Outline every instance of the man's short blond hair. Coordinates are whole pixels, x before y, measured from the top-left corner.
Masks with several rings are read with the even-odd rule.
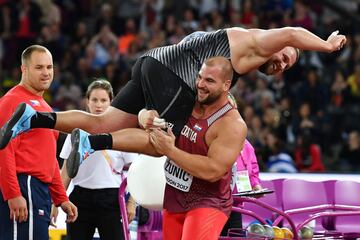
[[[218,66],[222,69],[222,73],[224,78],[223,81],[229,80],[232,81],[233,77],[233,68],[229,59],[226,58],[221,56],[215,56],[217,57],[212,57],[206,60],[204,63],[207,66]]]
[[[21,59],[21,64],[24,65],[28,63],[29,59],[30,59],[33,52],[45,52],[50,54],[51,55],[50,51],[45,47],[40,45],[32,45],[28,47],[22,52]]]

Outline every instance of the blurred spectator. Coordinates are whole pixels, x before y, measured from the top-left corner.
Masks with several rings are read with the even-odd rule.
[[[270,130],[274,131],[278,131],[278,129],[280,122],[280,113],[278,109],[271,107],[266,107],[262,115],[262,119],[264,124],[264,127]]]
[[[119,35],[121,32],[120,21],[116,15],[115,15],[113,9],[114,11],[113,5],[112,7],[110,3],[103,3],[101,6],[98,18],[97,19],[95,25],[95,31],[99,33],[103,25],[108,25],[112,32],[113,32],[117,35]]]
[[[294,162],[292,158],[285,150],[284,144],[274,131],[270,131],[265,138],[265,145],[262,151],[262,159],[266,164],[268,172],[289,173],[296,173],[297,171],[296,167],[294,166]]]
[[[75,30],[72,36],[69,40],[69,44],[70,48],[74,54],[76,58],[83,57],[85,54],[86,47],[90,41],[90,37],[88,32],[88,28],[85,22],[84,21],[80,21],[75,25]]]
[[[288,85],[285,80],[285,78],[283,74],[280,74],[273,76],[271,81],[269,85],[270,91],[271,89],[274,93],[274,97],[276,101],[276,102],[280,102],[281,98],[282,100],[284,96],[289,93],[290,90]]]
[[[183,18],[182,25],[186,32],[189,33],[196,31],[199,27],[199,23],[198,22],[195,18],[194,13],[192,9],[186,9],[183,14]]]
[[[330,106],[335,109],[339,109],[345,106],[349,103],[349,88],[344,75],[342,71],[337,69],[334,80],[331,86],[330,93],[331,91],[331,97]]]
[[[59,88],[54,102],[53,103],[53,107],[58,109],[61,110],[65,110],[68,104],[75,104],[76,108],[78,108],[80,103],[82,99],[82,92],[80,87],[74,83],[74,77],[71,73],[67,72],[62,74],[61,82],[61,86]]]
[[[356,64],[354,71],[349,77],[347,81],[348,84],[350,89],[350,98],[352,103],[356,103],[359,104],[360,102],[360,62]]]
[[[154,22],[151,26],[149,30],[150,39],[148,43],[148,48],[152,49],[153,48],[164,46],[166,44],[165,37],[165,32],[163,31],[159,22]]]
[[[241,114],[241,115],[246,123],[251,123],[252,120],[255,115],[255,113],[253,107],[250,105],[245,105]]]
[[[101,27],[100,32],[93,37],[90,42],[88,46],[88,50],[87,52],[88,56],[91,60],[91,68],[95,70],[98,70],[102,68],[111,60],[111,56],[110,54],[111,48],[117,45],[117,38],[115,34],[111,31],[110,27],[106,24]]]
[[[18,66],[14,66],[9,72],[8,74],[4,75],[4,79],[3,79],[1,88],[6,92],[19,83],[21,78],[21,74],[20,70]]]
[[[41,26],[42,12],[39,6],[35,1],[31,0],[18,0],[16,6],[18,11],[17,20],[17,28],[15,34],[17,42],[17,46],[18,52],[17,50],[16,56],[21,56],[21,49],[25,49],[28,46],[34,43],[36,38],[41,30]]]
[[[348,134],[347,143],[343,146],[341,151],[340,154],[340,159],[343,164],[346,163],[349,165],[349,170],[353,172],[359,172],[360,170],[360,135],[358,131],[354,130]]]
[[[0,5],[0,40],[3,46],[3,55],[6,56],[6,61],[2,60],[0,63],[4,69],[9,69],[13,67],[17,60],[16,58],[17,46],[16,40],[14,36],[17,30],[18,26],[18,10],[14,1],[10,1]]]
[[[186,35],[185,30],[181,25],[177,25],[175,31],[175,33],[168,37],[166,41],[166,44],[176,44],[180,42]]]
[[[275,96],[274,98],[274,93],[268,88],[268,84],[265,79],[258,77],[256,80],[256,88],[254,92],[254,105],[256,112],[261,113],[268,107],[272,106],[274,104]]]
[[[246,83],[244,78],[243,77],[239,77],[235,85],[234,86],[230,91],[236,100],[240,109],[250,104],[252,104],[253,100],[253,96],[254,98],[252,91],[248,85]]]
[[[67,40],[60,30],[60,25],[56,23],[51,23],[53,24],[44,25],[41,29],[41,31],[37,39],[37,43],[38,43],[48,48],[53,54],[54,61],[58,62],[57,61],[57,59],[62,59],[65,49],[66,42]]]
[[[251,142],[255,149],[257,149],[261,147],[265,144],[265,135],[263,125],[261,119],[258,115],[255,115],[251,120],[250,124],[248,121],[248,135],[247,139]]]
[[[297,135],[304,134],[311,135],[314,139],[317,135],[316,122],[316,116],[312,115],[310,105],[306,102],[302,104],[301,105],[298,114],[295,118],[293,122],[293,126],[294,132]]]
[[[162,14],[161,13],[163,9],[164,5],[164,0],[144,0],[142,3],[143,15],[142,13],[141,24],[142,25],[141,28],[143,29],[150,26],[155,22],[161,22],[162,18]]]
[[[128,52],[129,47],[132,42],[136,40],[136,24],[134,20],[134,19],[130,19],[132,18],[126,20],[125,28],[125,32],[118,38],[118,50],[121,55],[126,55]]]
[[[218,11],[213,11],[212,13],[211,11],[210,17],[211,15],[211,20],[212,24],[211,25],[212,29],[219,29],[224,28],[225,24],[224,23],[224,19],[222,14]]]
[[[258,19],[257,15],[254,11],[252,3],[254,2],[251,0],[243,0],[242,2],[241,15],[241,19],[240,21],[244,28],[254,28],[258,27]]]
[[[165,17],[164,25],[161,27],[164,29],[167,39],[176,33],[176,29],[178,25],[178,22],[173,14],[170,14]]]
[[[323,114],[326,104],[328,104],[328,95],[327,88],[322,83],[316,68],[311,68],[307,73],[306,77],[306,81],[303,82],[298,90],[297,94],[298,100],[301,103],[306,102],[310,105],[311,113],[319,117]]]
[[[295,138],[292,125],[291,123],[293,119],[293,115],[291,107],[291,101],[289,97],[283,97],[280,101],[280,103],[278,107],[280,112],[280,117],[278,129],[278,134],[279,138],[283,140],[287,146],[289,148],[293,147],[292,146],[295,142]]]
[[[44,24],[48,25],[57,24],[55,25],[61,24],[61,11],[58,5],[52,0],[36,0],[39,5],[41,8],[43,16],[43,18],[42,20]]]
[[[315,144],[311,135],[306,133],[302,133],[298,135],[297,135],[295,152],[294,153],[294,157],[297,168],[302,172],[324,172],[325,168],[323,164],[322,159],[321,149],[319,145]]]
[[[313,20],[310,14],[311,14],[311,12],[309,8],[304,4],[302,0],[295,0],[294,9],[294,15],[292,23],[293,23],[292,26],[297,26],[305,28],[311,31],[312,31],[313,27]]]
[[[142,13],[143,15],[142,2],[144,0],[119,0],[118,3],[118,17],[120,18],[119,22],[119,26],[126,26],[119,30],[120,31],[119,35],[123,35],[126,31],[127,24],[126,23],[128,19],[132,19],[138,27],[140,20]]]

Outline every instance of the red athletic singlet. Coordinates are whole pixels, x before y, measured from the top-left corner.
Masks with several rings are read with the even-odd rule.
[[[188,211],[197,208],[216,208],[223,212],[228,216],[230,214],[232,206],[232,199],[230,187],[231,175],[230,169],[221,179],[216,182],[210,182],[193,177],[177,166],[174,162],[168,160],[165,164],[165,173],[167,182],[165,190],[164,207],[168,212],[179,213]],[[227,104],[210,117],[206,119],[197,119],[191,116],[182,130],[180,135],[176,143],[176,146],[185,151],[193,154],[197,154],[206,156],[208,151],[208,147],[205,142],[205,135],[210,126],[218,119],[222,117],[227,112],[233,108],[230,104]]]

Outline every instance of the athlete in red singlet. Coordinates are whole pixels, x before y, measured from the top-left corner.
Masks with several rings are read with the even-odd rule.
[[[239,114],[228,102],[227,93],[229,89],[232,77],[232,70],[229,61],[222,57],[215,57],[207,60],[202,66],[196,82],[197,92],[197,100],[191,115],[175,143],[175,137],[170,129],[166,132],[155,128],[150,134],[150,141],[158,152],[169,157],[164,166],[167,184],[165,189],[163,223],[163,235],[165,240],[192,239],[218,239],[221,231],[231,211],[232,201],[230,186],[231,168],[244,143],[246,132],[246,126]]]

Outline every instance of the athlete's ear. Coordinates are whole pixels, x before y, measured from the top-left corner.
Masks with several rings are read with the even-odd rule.
[[[223,85],[223,91],[229,91],[231,84],[231,80],[229,79],[230,80],[226,80]]]
[[[20,68],[23,75],[26,71],[27,69],[27,66],[24,64],[22,64]]]

